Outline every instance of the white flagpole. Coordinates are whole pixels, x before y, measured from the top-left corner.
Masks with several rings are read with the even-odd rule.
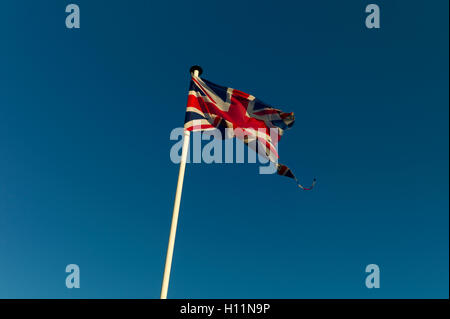
[[[173,253],[176,233],[178,220],[181,197],[184,177],[185,169],[190,138],[190,132],[186,130],[184,132],[184,137],[179,172],[175,198],[173,212],[172,221],[170,231],[169,239],[164,272],[162,285],[160,299],[167,299],[167,295],[170,276]],[[201,68],[197,66],[193,66],[191,69],[191,73],[195,76],[199,76],[202,72]]]

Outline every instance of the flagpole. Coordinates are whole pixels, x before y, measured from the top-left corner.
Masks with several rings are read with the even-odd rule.
[[[161,291],[160,299],[167,299],[167,294],[170,276],[173,253],[176,233],[178,220],[181,197],[186,163],[189,146],[190,136],[190,131],[184,130],[184,137],[182,149],[182,153],[180,163],[179,173],[176,191],[171,225],[168,246],[165,264],[162,286]],[[201,67],[197,66],[193,66],[190,70],[194,76],[199,76],[202,71]]]

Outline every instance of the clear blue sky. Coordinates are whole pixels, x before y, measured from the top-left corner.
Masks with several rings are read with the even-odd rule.
[[[364,26],[366,1],[109,1],[73,0],[81,7],[81,30],[65,29],[65,1],[3,1],[0,20],[0,298],[159,298],[178,169],[170,160],[170,130],[183,124],[191,64],[201,64],[206,79],[247,92],[296,116],[295,126],[281,139],[280,156],[306,184],[314,175],[319,179],[316,190],[302,193],[289,178],[258,174],[257,164],[191,164],[187,166],[169,294],[169,298],[449,298],[448,144],[449,58],[447,1],[373,1],[381,7],[381,30],[368,30]],[[381,288],[369,290],[364,286],[366,264],[376,263],[381,269]],[[65,265],[75,263],[81,267],[81,289],[65,288]]]

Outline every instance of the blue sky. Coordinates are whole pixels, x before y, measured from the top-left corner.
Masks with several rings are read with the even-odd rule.
[[[169,3],[149,1],[80,1],[81,29],[66,30],[64,1],[4,1],[0,15],[0,298],[159,298],[178,169],[170,160],[170,131],[183,124],[191,64],[202,65],[205,79],[253,94],[264,101],[296,115],[296,125],[284,135],[279,148],[281,158],[306,184],[314,175],[319,179],[316,190],[302,193],[291,180],[273,175],[259,175],[257,164],[191,164],[187,166],[168,298],[448,298],[449,253],[448,186],[448,1],[376,1],[381,9],[381,30],[365,29],[365,1],[317,1],[313,3],[294,1],[178,1]],[[381,289],[365,288],[365,266],[374,263],[381,269]],[[79,264],[81,272],[81,289],[65,288],[66,264]]]

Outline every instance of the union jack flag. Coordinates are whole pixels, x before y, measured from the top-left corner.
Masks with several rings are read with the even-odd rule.
[[[274,108],[251,95],[238,90],[218,85],[191,73],[191,79],[184,128],[189,131],[195,131],[220,130],[222,138],[237,137],[259,154],[267,158],[276,166],[278,174],[292,178],[296,181],[299,187],[305,190],[311,190],[316,182],[315,178],[310,188],[302,186],[292,172],[287,166],[278,163],[278,155],[276,146],[285,130],[293,126],[295,119],[293,113],[285,113],[278,109]]]

